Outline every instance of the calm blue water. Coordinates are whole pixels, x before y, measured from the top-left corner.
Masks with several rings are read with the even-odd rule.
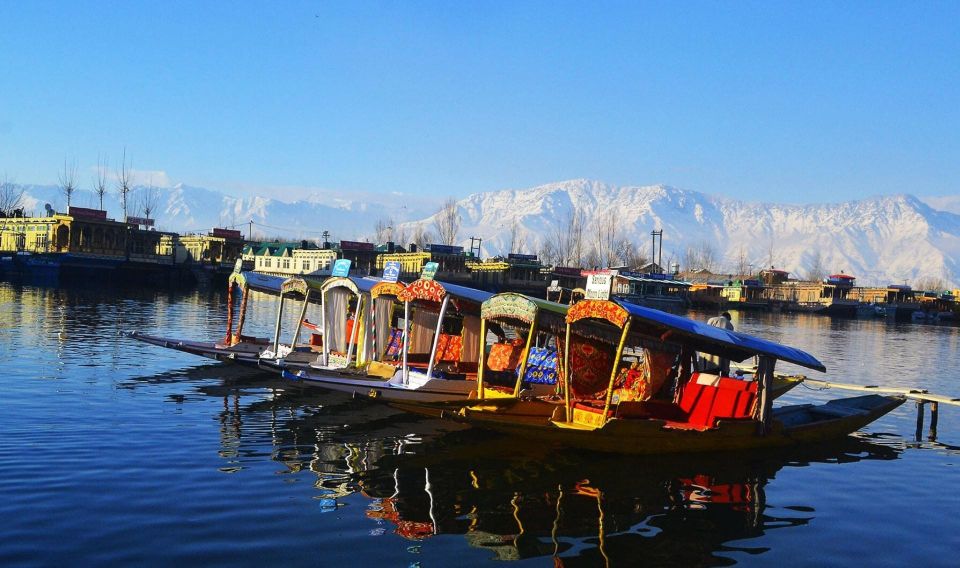
[[[142,344],[118,336],[118,331],[136,329],[203,340],[223,334],[225,319],[220,292],[159,293],[112,289],[60,290],[0,283],[0,520],[0,564],[5,565],[344,565],[420,566],[489,565],[500,558],[535,566],[651,565],[703,566],[722,565],[953,565],[960,542],[958,474],[960,407],[941,407],[938,442],[915,441],[916,408],[909,402],[864,432],[835,445],[779,454],[664,459],[593,455],[533,446],[316,390],[300,389],[263,375]],[[807,349],[825,361],[835,381],[920,387],[959,396],[958,328],[870,321],[839,321],[813,316],[734,314],[736,327]],[[274,307],[266,300],[253,309],[246,331],[267,335]],[[844,396],[800,387],[783,398],[787,402]]]

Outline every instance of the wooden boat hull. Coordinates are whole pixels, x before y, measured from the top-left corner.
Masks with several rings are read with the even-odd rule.
[[[203,342],[153,336],[134,331],[124,334],[128,337],[145,343],[224,362],[230,362],[246,366],[257,367],[259,354],[259,346],[254,345],[240,344],[227,348],[219,346],[214,342]]]
[[[329,390],[387,401],[410,401],[430,403],[457,401],[465,401],[476,387],[475,381],[441,379],[437,378],[412,382],[408,385],[400,384],[398,378],[388,379],[367,376],[349,372],[339,372],[335,370],[320,370],[312,369],[284,370],[283,376],[288,379]]]
[[[450,401],[441,405],[431,404],[411,398],[391,405],[402,410],[423,416],[440,417],[443,413],[462,409],[477,416],[477,420],[502,422],[547,423],[557,410],[562,413],[564,408],[563,399],[550,400],[552,399],[540,398],[506,398],[502,399]],[[791,377],[781,376],[774,379],[772,393],[774,400],[801,383],[804,379],[800,377]]]
[[[443,417],[509,434],[567,446],[613,453],[640,454],[666,454],[737,451],[795,446],[843,437],[869,424],[902,404],[905,398],[874,395],[834,400],[822,405],[796,405],[774,409],[770,433],[761,435],[758,422],[751,420],[720,420],[716,427],[701,430],[658,419],[612,419],[599,428],[561,422],[538,422],[530,420],[510,420],[494,412],[444,412]]]

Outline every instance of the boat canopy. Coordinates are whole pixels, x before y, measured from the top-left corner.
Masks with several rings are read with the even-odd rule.
[[[481,308],[481,318],[485,320],[506,319],[518,320],[531,326],[535,320],[539,320],[540,326],[560,333],[564,327],[564,319],[568,310],[568,306],[554,302],[535,298],[516,293],[498,293],[482,303]]]
[[[668,342],[687,344],[699,351],[721,356],[736,361],[742,361],[754,355],[764,355],[812,369],[826,371],[825,366],[813,356],[801,350],[743,333],[723,329],[698,321],[616,299],[607,301],[601,300],[584,300],[571,307],[567,315],[567,322],[571,323],[588,318],[605,320],[621,328],[630,319],[646,324],[642,331],[635,327],[634,331]]]
[[[373,298],[377,298],[381,296],[399,296],[406,287],[403,283],[396,282],[379,281],[371,288],[371,295]]]
[[[398,297],[399,301],[410,302],[417,300],[439,303],[446,296],[461,300],[466,300],[477,304],[481,304],[494,295],[492,293],[454,284],[431,280],[418,279],[408,285]]]
[[[291,277],[283,281],[281,288],[281,294],[296,293],[305,296],[312,292],[320,293],[322,290],[321,283],[314,280],[307,279],[298,276]]]
[[[283,277],[262,274],[251,271],[245,271],[231,273],[229,279],[229,285],[237,284],[242,289],[250,288],[254,290],[271,294],[280,294],[282,285],[284,281]]]
[[[340,287],[347,288],[355,294],[369,294],[378,281],[368,278],[346,277],[332,277],[327,279],[322,283],[321,288],[322,292],[327,292],[332,289]]]

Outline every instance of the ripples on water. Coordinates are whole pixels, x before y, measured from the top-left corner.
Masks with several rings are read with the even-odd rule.
[[[223,334],[225,320],[219,291],[179,293],[89,289],[60,290],[0,283],[0,357],[4,390],[0,403],[0,558],[3,565],[100,564],[237,564],[438,566],[487,564],[496,559],[550,566],[637,565],[951,565],[960,544],[956,485],[960,408],[942,407],[938,442],[914,441],[916,410],[909,402],[856,436],[834,445],[784,453],[683,458],[626,458],[544,448],[316,390],[298,388],[265,375],[118,338],[120,330],[140,329],[175,337],[207,339]],[[958,396],[957,328],[796,315],[734,314],[737,328],[807,349],[827,363],[830,379],[844,382],[922,387]],[[268,336],[276,304],[260,297],[246,330]],[[784,397],[787,402],[843,396],[842,392],[799,388]]]

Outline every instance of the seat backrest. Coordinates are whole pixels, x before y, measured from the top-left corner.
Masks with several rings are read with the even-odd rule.
[[[440,334],[437,344],[437,350],[435,360],[437,362],[459,362],[462,349],[462,339],[460,335]]]
[[[390,334],[385,353],[385,358],[395,358],[400,354],[402,346],[403,330],[396,328],[392,328]]]
[[[496,343],[491,346],[487,359],[487,367],[492,371],[516,371],[519,364],[524,349],[523,345],[517,345],[508,341],[507,343]]]
[[[710,427],[715,426],[718,419],[747,419],[752,417],[752,413],[757,394],[757,386],[755,382],[742,381],[726,377],[699,376],[696,372],[685,386],[678,404],[688,417],[687,422],[692,425]]]
[[[557,380],[557,351],[541,347],[531,347],[523,380],[525,382],[539,384],[556,384]]]
[[[738,419],[751,418],[754,404],[758,390],[757,383],[722,377],[718,386],[718,392],[711,413],[714,419]]]

